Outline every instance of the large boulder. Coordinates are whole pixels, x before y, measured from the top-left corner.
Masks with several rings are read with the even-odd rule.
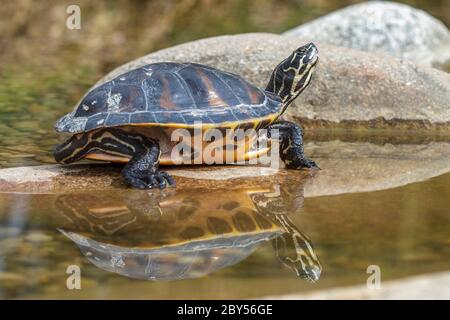
[[[436,69],[418,66],[411,62],[380,55],[318,43],[320,62],[310,85],[287,111],[286,118],[302,121],[306,126],[311,123],[316,124],[351,126],[362,124],[366,126],[379,126],[422,127],[449,128],[450,120],[450,75]],[[299,38],[259,33],[215,37],[191,42],[155,52],[137,59],[119,67],[100,80],[101,84],[127,71],[146,64],[164,61],[186,62],[187,61],[201,63],[241,75],[252,83],[264,88],[274,67],[305,41]]]
[[[295,36],[301,39],[308,38],[325,43],[372,52],[388,54],[400,58],[407,59],[426,66],[441,66],[450,60],[450,32],[443,23],[421,10],[418,10],[403,4],[375,1],[371,1],[350,6],[314,20],[299,26],[284,33],[284,35]]]

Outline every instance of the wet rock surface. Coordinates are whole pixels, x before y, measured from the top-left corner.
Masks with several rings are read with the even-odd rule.
[[[310,155],[317,160],[323,170],[317,174],[305,190],[305,196],[309,197],[325,195],[372,191],[392,188],[423,180],[446,173],[450,170],[450,144],[445,142],[432,142],[424,145],[410,144],[386,144],[380,145],[363,142],[346,143],[338,141],[320,142],[309,145]]]
[[[379,144],[364,142],[344,142],[338,140],[306,143],[306,152],[311,158],[315,159],[323,170],[317,171],[297,171],[257,166],[188,166],[163,168],[177,180],[177,190],[189,189],[194,187],[221,188],[258,187],[262,181],[275,183],[287,176],[298,181],[309,180],[305,190],[306,197],[369,191],[391,188],[430,178],[450,171],[450,144],[446,142],[429,142],[425,144],[404,143],[394,144],[387,143]],[[69,166],[46,166],[11,168],[0,170],[0,191],[7,192],[56,193],[78,190],[124,190],[129,188],[122,181],[120,172],[121,166],[102,164],[81,164]]]
[[[309,39],[325,43],[371,52],[391,55],[398,58],[407,59],[419,64],[429,66],[444,66],[450,59],[450,32],[444,24],[427,13],[403,4],[377,1],[372,1],[350,6],[304,24],[285,32],[284,35],[293,36],[300,40]]]
[[[284,118],[298,120],[305,125],[344,126],[386,127],[415,128],[434,128],[448,130],[450,122],[450,75],[436,69],[419,66],[411,62],[386,56],[318,43],[320,60],[310,85],[287,110]],[[265,88],[271,73],[276,65],[288,56],[290,52],[307,41],[293,37],[257,33],[215,37],[191,42],[152,53],[119,67],[103,78],[99,83],[107,81],[127,71],[147,64],[165,61],[184,62],[195,62],[213,66],[219,69],[238,74],[261,88]]]

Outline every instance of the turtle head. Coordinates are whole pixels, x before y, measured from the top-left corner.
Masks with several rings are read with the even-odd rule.
[[[280,63],[274,70],[267,86],[266,90],[277,95],[282,99],[283,105],[283,112],[288,105],[307,87],[311,79],[312,74],[318,61],[318,52],[317,48],[312,42],[296,49],[291,55]]]
[[[319,280],[322,270],[321,264],[314,250],[311,240],[294,225],[288,218],[280,216],[278,219],[283,219],[284,227],[287,231],[279,237],[273,240],[272,244],[281,263],[290,269],[299,277],[310,282],[315,282]]]

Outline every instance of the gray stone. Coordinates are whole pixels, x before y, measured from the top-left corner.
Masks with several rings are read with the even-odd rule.
[[[320,42],[372,52],[388,54],[400,58],[407,59],[426,66],[443,66],[450,58],[450,32],[443,23],[421,10],[418,10],[403,4],[375,1],[371,1],[347,7],[299,26],[284,33],[284,35],[294,36],[302,40],[306,38],[313,39]]]
[[[448,130],[450,123],[450,75],[436,69],[418,66],[411,62],[386,56],[318,43],[320,61],[310,85],[287,110],[285,118],[299,121],[306,125],[347,126],[355,126],[415,128],[435,128]],[[210,65],[223,70],[239,74],[257,86],[264,88],[274,67],[293,50],[306,42],[295,38],[269,34],[258,33],[216,37],[191,42],[149,54],[117,68],[98,82],[102,83],[130,70],[146,64],[165,61],[184,62],[188,61]]]

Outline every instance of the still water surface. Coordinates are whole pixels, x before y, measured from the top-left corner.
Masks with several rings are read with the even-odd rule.
[[[313,177],[293,174],[279,180],[268,179],[251,187],[169,190],[162,192],[128,191],[106,192],[77,192],[61,194],[30,194],[0,193],[0,298],[247,298],[313,290],[321,288],[366,283],[368,265],[380,265],[383,280],[430,272],[450,269],[450,173],[421,182],[386,190],[326,196],[304,197]],[[67,290],[66,285],[66,270],[71,264],[81,268],[81,290]]]

